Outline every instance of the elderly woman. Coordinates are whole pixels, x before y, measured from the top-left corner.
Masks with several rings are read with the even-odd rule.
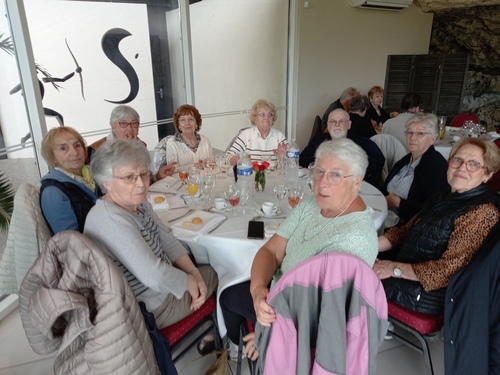
[[[392,248],[399,248],[395,260],[377,260],[374,266],[374,270],[383,282],[388,299],[404,307],[420,312],[431,314],[443,314],[445,290],[452,276],[462,268],[467,265],[490,231],[498,221],[500,216],[500,204],[498,195],[490,190],[486,183],[500,167],[500,151],[493,143],[474,138],[466,138],[453,146],[448,163],[447,179],[451,189],[433,196],[418,214],[404,226],[392,228],[379,238],[379,251],[383,252]]]
[[[134,108],[126,105],[119,105],[112,110],[109,123],[111,127],[111,133],[107,136],[91,144],[88,148],[88,155],[87,164],[89,164],[93,154],[105,141],[115,139],[137,140],[146,146],[144,142],[138,138],[138,134],[140,122],[140,116]]]
[[[246,152],[252,160],[260,161],[262,156],[270,156],[273,162],[277,162],[277,156],[284,157],[286,152],[286,139],[283,133],[273,128],[272,127],[277,119],[277,115],[275,105],[267,100],[259,99],[253,104],[250,115],[250,120],[253,127],[244,129],[238,134],[233,143],[226,152],[226,162],[232,166],[236,165],[242,153]]]
[[[53,234],[66,230],[75,230],[83,233],[86,216],[97,200],[96,187],[89,170],[85,164],[86,155],[85,141],[77,131],[70,127],[65,126],[51,129],[45,136],[42,142],[42,155],[50,167],[49,172],[41,178],[40,197],[41,210]]]
[[[349,112],[349,117],[351,121],[351,126],[349,130],[350,134],[355,134],[362,137],[371,138],[372,136],[377,134],[370,120],[366,115],[367,109],[369,105],[369,99],[365,96],[357,96],[352,98],[349,102],[350,111]]]
[[[154,171],[156,179],[160,179],[180,170],[180,168],[196,163],[212,155],[212,147],[208,138],[198,133],[202,124],[202,119],[200,113],[194,106],[186,104],[177,108],[173,119],[176,132],[175,136],[168,136],[162,139],[155,148],[154,161]]]
[[[384,89],[380,86],[373,86],[368,92],[368,97],[370,101],[370,105],[367,110],[366,115],[367,119],[371,121],[373,128],[381,130],[383,123],[389,119],[398,115],[396,111],[389,114],[381,107],[383,101]]]
[[[273,309],[265,302],[271,280],[277,281],[282,275],[299,263],[316,254],[333,251],[350,253],[359,257],[371,266],[375,260],[377,252],[377,241],[375,229],[370,212],[358,194],[368,162],[366,153],[349,138],[321,143],[316,153],[316,162],[314,172],[313,197],[302,200],[276,232],[258,252],[253,262],[251,274],[251,281],[228,288],[221,294],[220,301],[231,343],[238,343],[240,323],[246,318],[255,323],[256,319],[267,326],[275,320]],[[253,359],[257,356],[252,345],[247,345],[246,352]]]
[[[409,221],[423,206],[426,201],[435,193],[445,190],[449,187],[446,177],[448,166],[445,159],[433,146],[439,134],[437,117],[433,114],[418,113],[409,118],[405,125],[406,131],[406,147],[411,152],[397,162],[389,173],[382,190],[387,200],[388,208],[400,217],[399,223],[403,224]]]
[[[105,143],[98,149],[92,159],[91,167],[97,183],[106,193],[96,204],[87,217],[84,233],[102,247],[123,272],[138,300],[144,302],[148,310],[154,313],[159,328],[163,328],[180,320],[201,306],[217,287],[217,276],[210,266],[195,267],[185,248],[162,223],[146,199],[150,181],[150,157],[146,148],[138,142],[131,142],[123,140],[114,140]]]

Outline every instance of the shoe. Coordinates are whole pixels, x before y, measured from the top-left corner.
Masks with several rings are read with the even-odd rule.
[[[215,340],[208,341],[203,338],[198,342],[197,347],[197,349],[200,355],[206,355],[215,352]]]
[[[392,332],[394,331],[394,324],[392,322],[388,322],[387,332],[384,338],[385,340],[389,340],[393,338]]]
[[[238,360],[238,345],[234,344],[232,341],[229,341],[229,348],[228,352],[229,358],[231,361],[237,362]],[[245,349],[245,348],[243,345],[242,352],[242,359],[246,358]]]

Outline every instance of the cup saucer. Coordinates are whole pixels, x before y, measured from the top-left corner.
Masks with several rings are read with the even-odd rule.
[[[279,208],[276,210],[277,211],[270,214],[269,215],[263,212],[262,209],[260,210],[259,211],[260,216],[267,218],[272,218],[281,214],[282,212],[283,211]]]
[[[216,213],[223,213],[229,210],[229,208],[227,207],[222,209],[218,209],[214,207],[213,207],[208,211]]]

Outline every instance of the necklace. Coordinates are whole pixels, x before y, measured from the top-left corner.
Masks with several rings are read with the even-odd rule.
[[[307,234],[313,232],[309,230],[304,231],[302,237],[300,241],[302,243],[308,241],[317,236],[325,230],[333,221],[333,220],[337,218],[347,211],[354,201],[353,199],[339,214],[329,220],[327,220],[327,223],[318,231],[313,231],[315,232],[311,235],[307,235]],[[310,218],[308,222],[308,225],[305,226],[305,228],[310,228],[312,223],[311,222],[314,218],[314,213]]]

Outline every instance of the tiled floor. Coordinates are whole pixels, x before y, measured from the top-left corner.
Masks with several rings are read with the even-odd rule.
[[[0,322],[0,375],[48,375],[52,374],[53,355],[45,356],[39,356],[32,352],[24,333],[19,316],[18,308],[16,309]],[[415,351],[394,340],[385,340],[380,349],[377,362],[377,375],[426,375],[423,357]],[[175,363],[180,375],[202,375],[215,360],[215,356],[200,357],[194,347],[189,353]],[[443,343],[440,339],[430,343],[435,375],[444,375],[443,358]],[[248,367],[244,367],[244,375],[249,375]],[[235,368],[233,363],[233,374]]]

